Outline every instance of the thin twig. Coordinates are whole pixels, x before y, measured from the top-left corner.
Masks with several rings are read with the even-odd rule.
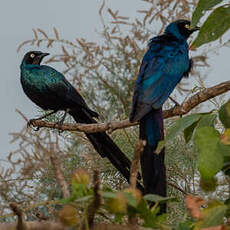
[[[25,230],[27,229],[26,224],[26,222],[24,220],[24,216],[23,212],[18,206],[16,203],[12,203],[11,202],[10,207],[14,213],[18,216],[18,220],[16,228],[18,230]]]
[[[146,144],[146,141],[144,140],[139,140],[136,145],[134,152],[133,160],[132,161],[130,172],[130,185],[132,188],[136,188],[137,177],[139,168],[139,164],[141,153],[143,152],[145,144]]]
[[[179,191],[185,195],[189,194],[188,193],[179,187],[172,183],[168,181],[167,184],[168,185]]]
[[[58,156],[56,156],[54,151],[51,151],[51,155],[50,156],[51,162],[54,168],[56,179],[58,184],[60,185],[62,193],[63,193],[64,198],[70,197],[70,194],[68,189],[68,185],[65,179],[61,168],[61,164],[57,157]]]
[[[102,200],[100,193],[100,184],[99,173],[96,169],[94,172],[93,185],[94,183],[94,198],[91,204],[88,206],[87,211],[87,220],[88,226],[91,230],[91,228],[93,224],[95,215],[99,208],[101,204],[101,200]],[[82,229],[86,229],[86,224],[84,221],[82,228]]]

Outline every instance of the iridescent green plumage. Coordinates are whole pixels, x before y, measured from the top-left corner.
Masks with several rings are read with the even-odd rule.
[[[98,114],[90,109],[89,108],[82,97],[70,83],[66,79],[62,74],[51,67],[44,65],[40,65],[40,63],[47,54],[39,51],[32,51],[25,55],[21,65],[21,84],[26,95],[38,106],[45,110],[55,110],[53,111],[63,110],[67,111],[74,118],[77,123],[87,123],[85,124],[97,123],[92,117],[98,117]],[[86,133],[86,135],[98,153],[103,157],[107,157],[110,161],[120,172],[129,181],[130,161],[126,156],[105,132],[99,132],[97,133]],[[137,184],[139,188],[142,189],[141,185]]]

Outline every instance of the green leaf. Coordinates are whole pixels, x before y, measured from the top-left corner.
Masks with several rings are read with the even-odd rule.
[[[225,174],[226,175],[230,176],[230,145],[228,144],[224,144],[222,140],[220,140],[218,144],[218,148],[219,148],[221,152],[224,157],[224,166],[223,164],[222,170]],[[222,133],[221,137],[223,135]]]
[[[75,202],[85,202],[91,200],[92,200],[93,196],[94,195],[87,195],[89,196],[85,196],[81,198],[75,200]]]
[[[127,201],[128,205],[133,207],[136,208],[138,204],[137,203],[136,198],[129,193],[123,192],[125,193],[123,193]]]
[[[184,136],[186,143],[188,143],[192,137],[193,133],[196,127],[197,128],[205,126],[212,126],[213,128],[217,115],[212,113],[212,112],[210,113],[204,113],[200,115],[202,115],[200,119],[192,124],[191,126],[187,127],[184,131]]]
[[[224,0],[200,0],[198,3],[198,4],[192,16],[191,28],[194,28],[192,27],[196,26],[200,19],[205,13],[205,11],[209,10],[216,5],[223,1]]]
[[[169,129],[169,133],[166,137],[166,141],[170,141],[174,139],[179,133],[190,126],[196,122],[201,118],[201,114],[192,114],[185,117],[181,118]]]
[[[202,116],[198,123],[197,128],[208,126],[214,127],[215,121],[217,117],[217,114],[209,113],[203,115]]]
[[[229,219],[230,215],[230,198],[226,199],[228,200],[225,200],[224,204],[227,206],[226,217],[228,217]]]
[[[213,202],[209,203],[208,207],[203,209],[201,212],[202,212],[203,216],[202,220],[198,221],[195,225],[195,226],[194,230],[197,230],[203,228],[207,228],[213,226],[217,226],[223,224],[224,224],[224,218],[227,210],[227,206],[221,202],[217,201],[211,201]]]
[[[124,214],[120,213],[116,213],[115,216],[115,220],[114,218],[115,223],[120,224],[122,224],[122,221]]]
[[[202,127],[197,129],[195,134],[194,141],[196,146],[197,146],[199,154],[198,157],[198,170],[200,171],[202,179],[205,180],[209,180],[213,178],[217,172],[219,172],[223,166],[224,160],[223,156],[219,148],[218,147],[219,138],[220,134],[219,133],[215,128],[211,127]]]
[[[190,140],[191,140],[194,130],[196,127],[199,121],[199,120],[195,122],[191,125],[185,129],[184,130],[184,137],[187,144]]]
[[[114,198],[114,200],[117,196],[116,193],[112,192],[103,192],[101,193],[102,197],[107,198]]]
[[[172,141],[180,132],[184,130],[184,135],[186,143],[190,140],[194,131],[194,130],[199,123],[201,124],[200,125],[201,126],[213,126],[216,118],[216,115],[212,113],[208,112],[210,113],[202,113],[192,114],[182,118],[178,119],[172,127],[170,127],[169,132],[170,133],[166,136],[165,140],[159,142],[156,151],[156,152],[158,155],[165,146],[168,141]],[[202,119],[202,122],[199,121]]]
[[[193,228],[194,223],[190,221],[186,221],[182,223],[179,223],[176,229],[177,230],[192,230]]]
[[[230,157],[230,145],[227,145],[223,144],[220,140],[218,143],[219,152],[220,151],[224,157]]]
[[[148,227],[152,228],[156,227],[158,222],[157,215],[160,209],[159,207],[156,208],[152,210],[148,207],[148,205],[146,201],[142,199],[141,203],[139,205],[137,211],[138,209],[139,214],[144,221],[143,225],[144,227]]]
[[[211,13],[201,28],[197,38],[195,40],[192,45],[192,48],[196,48],[206,43],[217,40],[219,38],[230,28],[230,6],[225,5],[217,8]]]
[[[219,118],[222,123],[223,124],[225,128],[230,128],[230,99],[228,102],[221,106],[220,110],[219,111]]]
[[[192,114],[182,118],[178,119],[172,127],[170,127],[169,132],[170,133],[166,136],[165,140],[158,142],[158,146],[157,147],[156,152],[158,155],[165,146],[168,141],[172,141],[180,132],[189,127],[198,121],[202,115],[203,114],[198,113],[196,114]]]
[[[152,194],[148,194],[144,196],[143,195],[143,199],[148,200],[146,201],[159,202],[157,203],[162,202],[172,201],[176,201],[178,200],[174,197],[162,197],[158,195]]]
[[[229,158],[227,162],[224,162],[224,164],[222,170],[223,171],[225,175],[230,176],[230,163]]]

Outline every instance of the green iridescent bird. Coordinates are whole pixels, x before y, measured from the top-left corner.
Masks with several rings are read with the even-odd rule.
[[[26,53],[21,64],[21,83],[25,93],[36,105],[45,110],[52,110],[54,113],[60,110],[64,110],[65,114],[61,122],[63,122],[67,112],[72,116],[77,123],[81,123],[88,124],[95,123],[97,122],[93,119],[98,117],[98,114],[89,108],[82,97],[72,85],[66,79],[63,74],[51,67],[46,65],[40,65],[43,58],[49,54],[38,51],[32,51],[27,53]],[[94,147],[97,152],[103,157],[107,157],[110,161],[129,182],[130,161],[126,156],[105,132],[98,132],[96,133],[86,133],[87,137]],[[139,187],[141,189],[140,184]]]

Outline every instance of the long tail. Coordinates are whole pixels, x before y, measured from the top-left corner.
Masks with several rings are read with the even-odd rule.
[[[160,154],[155,154],[156,147],[159,141],[164,139],[163,120],[162,108],[157,110],[153,110],[143,117],[140,121],[140,139],[147,140],[147,143],[141,156],[142,178],[143,176],[144,192],[146,194],[156,194],[162,196],[166,196],[166,174],[164,162],[165,153],[163,148]]]
[[[129,181],[131,162],[115,143],[113,141],[105,132],[98,132],[96,133],[85,133],[87,137],[94,147],[97,152],[102,156],[100,157],[107,157],[109,160],[118,171],[125,177],[127,181]],[[92,117],[90,114],[84,111],[75,110],[71,110],[69,113],[74,119],[77,123],[84,123],[86,124],[97,123]],[[137,187],[142,191],[143,191],[143,187],[138,183],[137,182]]]

